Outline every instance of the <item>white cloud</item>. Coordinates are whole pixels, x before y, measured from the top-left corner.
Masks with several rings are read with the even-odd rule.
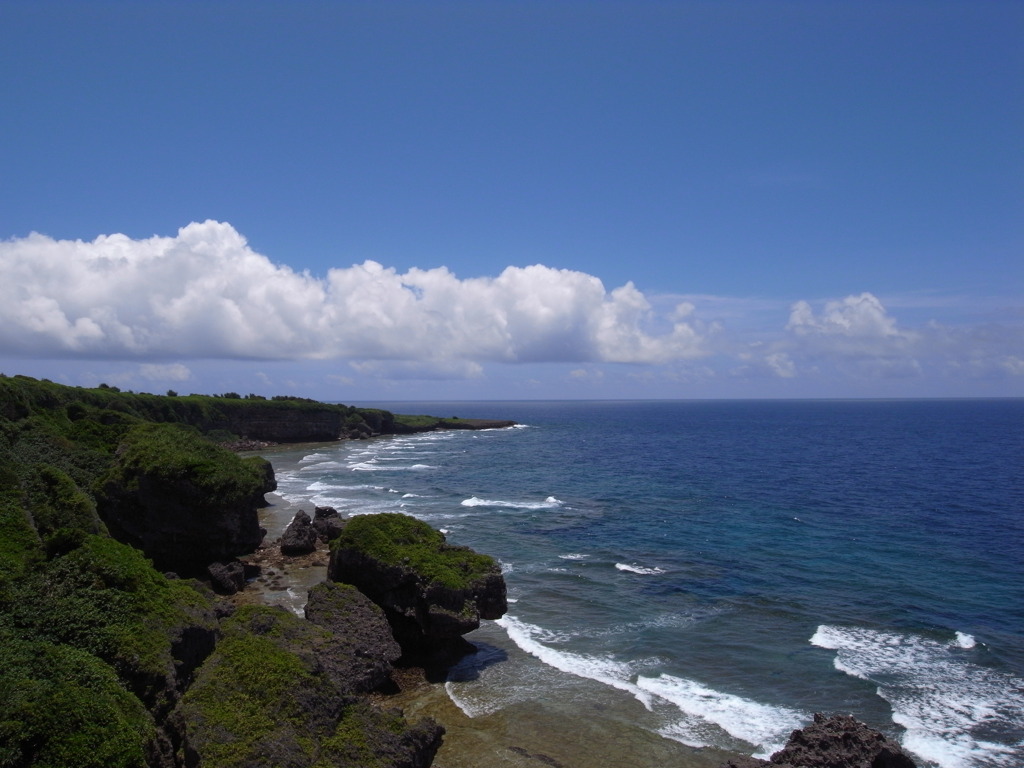
[[[276,264],[254,251],[230,224],[208,221],[184,226],[176,236],[133,240],[123,235],[102,236],[91,242],[55,240],[38,234],[0,243],[0,269],[6,277],[0,289],[0,352],[30,356],[135,357],[393,360],[419,362],[462,360],[516,362],[572,361],[648,363],[690,358],[703,354],[701,334],[686,319],[688,307],[676,307],[671,318],[659,319],[642,293],[629,283],[608,293],[596,276],[539,265],[507,268],[497,277],[460,279],[444,268],[398,272],[371,261],[330,271],[324,280]],[[654,334],[649,327],[668,320],[670,329]]]
[[[684,394],[692,387],[741,381],[790,387],[797,381],[893,381],[904,378],[954,382],[1002,381],[1002,391],[1015,392],[1024,374],[1024,309],[958,297],[952,312],[943,297],[883,300],[868,292],[813,302],[682,294],[646,294],[630,282],[609,291],[595,275],[538,265],[507,268],[496,276],[459,278],[444,267],[398,271],[370,261],[315,276],[276,264],[254,251],[230,224],[209,221],[187,225],[174,236],[135,240],[122,235],[101,236],[90,242],[57,240],[37,234],[0,243],[0,360],[115,360],[132,369],[118,372],[130,386],[140,381],[200,381],[204,359],[241,366],[261,360],[330,368],[334,383],[356,388],[366,381],[480,381],[506,365],[529,371],[529,364],[565,363],[560,381],[611,386],[626,379],[643,388],[664,381],[679,385],[670,394]],[[266,388],[278,387],[265,373],[251,375]],[[273,380],[296,391],[302,388],[277,374]],[[618,375],[606,363],[631,364]],[[338,373],[336,360],[349,366],[350,376]],[[217,380],[214,390],[231,389]]]
[[[843,336],[851,338],[891,338],[903,335],[896,329],[895,321],[889,317],[882,303],[872,294],[866,292],[856,296],[848,296],[841,300],[830,301],[826,303],[820,315],[816,315],[807,301],[798,301],[792,307],[787,328],[798,334],[816,334],[826,336]]]

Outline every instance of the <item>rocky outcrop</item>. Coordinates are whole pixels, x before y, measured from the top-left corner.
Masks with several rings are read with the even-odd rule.
[[[147,424],[133,429],[117,449],[115,464],[102,480],[97,498],[97,509],[114,537],[143,551],[160,570],[203,576],[209,563],[226,562],[255,550],[266,533],[258,525],[257,508],[265,505],[264,495],[275,487],[270,463],[258,458],[245,460],[204,440],[196,431],[167,424]]]
[[[328,576],[332,580],[352,584],[383,609],[407,662],[430,663],[459,655],[469,649],[461,636],[479,627],[481,619],[498,619],[507,611],[506,586],[499,567],[492,558],[446,543],[443,535],[419,520],[402,514],[382,514],[352,518],[333,544]]]
[[[427,768],[441,743],[443,728],[428,719],[410,725],[399,712],[378,709],[357,692],[369,681],[362,661],[352,657],[359,649],[347,638],[277,607],[244,606],[222,625],[223,636],[212,655],[206,660],[173,716],[180,727],[179,753],[186,768],[208,765],[241,765],[259,767],[326,765],[379,766],[383,768]],[[343,619],[347,610],[362,615],[368,608],[348,596],[329,592],[320,599],[320,613],[329,622]]]
[[[246,583],[244,565],[237,559],[226,563],[216,562],[207,566],[207,575],[213,589],[219,593],[227,595],[234,594],[244,589]]]
[[[369,691],[381,687],[389,680],[393,663],[399,659],[401,650],[381,609],[351,585],[328,582],[323,582],[310,590],[305,611],[307,620],[333,633],[336,640],[335,652],[331,657],[332,675],[346,691]]]
[[[815,714],[813,723],[805,728],[794,731],[783,750],[774,753],[768,761],[748,757],[734,758],[723,764],[721,768],[860,768],[917,768],[914,762],[896,743],[849,715],[838,715],[827,718],[821,714]]]
[[[314,512],[313,526],[319,539],[325,543],[328,543],[339,535],[347,522],[347,518],[341,515],[332,507],[315,507]]]
[[[282,555],[294,556],[307,554],[316,550],[317,532],[313,527],[311,518],[305,511],[299,510],[285,530],[280,541],[280,547]]]

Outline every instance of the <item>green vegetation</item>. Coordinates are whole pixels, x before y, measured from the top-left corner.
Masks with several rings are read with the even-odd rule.
[[[103,482],[113,482],[127,488],[137,487],[142,477],[149,483],[169,489],[187,485],[189,494],[195,495],[195,502],[214,498],[219,506],[232,506],[261,498],[264,492],[266,473],[266,461],[258,456],[243,459],[205,439],[195,428],[177,424],[144,423],[132,427],[123,438],[118,449],[117,463],[104,478]]]
[[[225,624],[221,641],[184,698],[182,712],[189,725],[188,741],[203,754],[203,765],[221,767],[254,765],[271,744],[289,744],[299,752],[307,752],[313,745],[299,737],[304,730],[303,713],[295,693],[312,691],[319,683],[309,669],[309,660],[305,662],[288,646],[297,634],[322,630],[280,609],[247,605]]]
[[[223,624],[223,638],[185,696],[181,710],[187,724],[186,742],[200,755],[204,768],[241,768],[245,766],[310,766],[328,768],[341,765],[363,768],[411,763],[399,759],[409,748],[402,743],[409,726],[400,713],[379,711],[361,699],[347,694],[332,675],[330,653],[323,648],[332,635],[326,630],[277,607],[245,606]]]
[[[332,544],[332,549],[351,547],[385,563],[413,568],[427,583],[436,582],[452,589],[466,589],[479,578],[494,572],[498,568],[494,559],[465,547],[449,545],[441,533],[420,520],[400,513],[385,513],[374,515],[363,515],[352,518]]]
[[[161,396],[123,392],[109,385],[84,390],[19,376],[0,376],[0,768],[140,767],[169,758],[159,745],[172,743],[161,732],[171,714],[183,717],[191,739],[203,744],[203,766],[262,765],[318,765],[386,766],[402,762],[413,741],[428,742],[424,732],[412,739],[402,717],[383,713],[342,692],[316,654],[331,633],[280,610],[245,607],[223,625],[223,640],[217,644],[216,598],[198,582],[164,577],[141,552],[112,538],[114,505],[150,505],[150,509],[190,509],[205,517],[209,508],[251,503],[265,491],[269,467],[261,458],[244,459],[215,444],[261,429],[295,429],[295,423],[374,435],[395,428],[393,414],[287,397],[177,395]],[[435,556],[437,579],[472,572],[471,557]]]
[[[146,764],[144,749],[154,735],[153,721],[139,700],[123,688],[113,670],[94,656],[75,648],[25,639],[6,632],[0,632],[0,706],[0,766],[35,766],[39,768],[143,768]]]

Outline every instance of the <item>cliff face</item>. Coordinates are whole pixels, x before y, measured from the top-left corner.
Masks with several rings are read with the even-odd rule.
[[[463,635],[479,627],[481,619],[498,619],[507,611],[506,586],[499,567],[493,559],[468,549],[447,544],[442,534],[414,518],[399,513],[356,517],[349,521],[333,544],[328,576],[332,580],[352,584],[383,609],[407,662],[428,663],[459,654],[465,650]]]
[[[276,487],[270,465],[262,459],[243,459],[202,439],[196,431],[171,425],[154,424],[137,427],[128,434],[117,451],[114,465],[101,482],[97,500],[99,513],[113,536],[142,550],[161,569],[189,575],[201,574],[211,562],[227,560],[254,551],[265,534],[258,524],[257,509],[264,504],[263,495]]]
[[[344,435],[347,415],[345,406],[335,406],[288,408],[272,402],[236,401],[237,405],[225,402],[217,413],[203,420],[202,428],[206,431],[220,430],[254,440],[282,443],[305,442],[327,442],[337,440]]]

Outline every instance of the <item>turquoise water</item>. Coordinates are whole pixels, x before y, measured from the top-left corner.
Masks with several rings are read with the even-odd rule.
[[[480,650],[452,672],[446,692],[466,715],[480,718],[533,705],[570,717],[584,708],[613,723],[689,745],[768,755],[816,712],[853,714],[900,740],[923,764],[952,768],[1024,766],[1024,400],[993,401],[581,402],[374,403],[398,412],[516,420],[518,428],[477,432],[443,432],[272,452],[282,495],[296,504],[332,505],[348,515],[403,510],[445,531],[450,540],[493,555],[502,563],[511,599],[508,616],[470,636]]]

